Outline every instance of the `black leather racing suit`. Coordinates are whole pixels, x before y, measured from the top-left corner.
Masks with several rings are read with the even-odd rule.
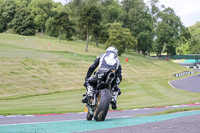
[[[91,77],[92,74],[99,65],[99,68],[97,72],[96,73],[104,71],[113,70],[117,71],[116,72],[116,77],[114,81],[113,80],[113,85],[111,86],[115,87],[113,89],[114,91],[118,91],[119,95],[121,94],[120,88],[118,86],[122,80],[122,73],[121,75],[122,70],[121,66],[116,54],[113,52],[109,51],[97,57],[93,64],[89,67],[87,74],[85,78],[86,81],[84,85],[86,87],[88,82],[91,86],[96,86],[97,84],[97,77],[95,73],[95,75]]]

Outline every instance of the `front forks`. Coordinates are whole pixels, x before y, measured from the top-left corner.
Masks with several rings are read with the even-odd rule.
[[[87,106],[89,113],[93,115],[94,113],[94,111],[96,107],[96,95],[94,95],[89,101],[86,106]]]

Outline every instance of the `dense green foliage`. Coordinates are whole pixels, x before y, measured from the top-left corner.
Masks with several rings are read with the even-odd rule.
[[[67,12],[63,11],[59,12],[53,17],[47,20],[49,22],[47,23],[46,24],[46,33],[50,33],[48,34],[56,37],[59,36],[60,40],[61,40],[62,33],[63,34],[64,34],[66,38],[70,40],[73,34],[74,28],[73,29],[73,24],[69,19],[69,14]]]
[[[89,32],[95,33],[96,30],[97,35],[100,29],[99,26],[100,26],[101,16],[100,10],[95,6],[93,5],[89,6],[86,6],[83,10],[80,15],[79,24],[81,30],[85,33],[86,33],[87,39],[86,51],[88,51],[88,46],[89,36]]]
[[[156,30],[157,37],[156,42],[157,43],[156,47],[157,51],[156,49],[157,54],[161,54],[162,51],[166,52],[169,55],[175,55],[176,53],[176,49],[178,46],[180,39],[182,30],[184,27],[181,22],[179,17],[175,15],[175,12],[170,8],[166,8],[166,9],[161,12],[160,11],[159,18],[160,18],[163,20],[159,22],[158,23]]]
[[[192,35],[191,39],[189,43],[189,48],[191,52],[191,53],[196,54],[200,54],[200,22],[197,22],[195,25],[190,27],[190,31]]]
[[[124,28],[118,23],[113,23],[108,26],[109,28],[109,38],[106,43],[107,43],[107,47],[112,46],[114,46],[118,48],[118,52],[120,56],[123,52],[125,52],[125,49],[128,48],[132,49],[136,46],[137,42],[137,41],[131,34],[130,30],[126,28]]]
[[[182,23],[179,17],[177,16],[172,8],[160,7],[158,6],[159,0],[149,0],[149,5],[145,4],[143,0],[121,0],[123,1],[115,0],[70,0],[64,5],[57,3],[52,0],[0,0],[0,32],[10,31],[18,34],[25,35],[44,34],[55,37],[59,37],[59,39],[78,40],[86,40],[86,51],[88,51],[88,44],[90,40],[96,43],[97,47],[99,43],[106,44],[109,46],[114,44],[112,39],[117,38],[118,34],[110,34],[111,30],[106,26],[111,25],[115,25],[115,23],[120,23],[123,30],[122,31],[130,32],[132,37],[122,37],[127,34],[122,33],[120,36],[123,38],[130,39],[125,42],[121,41],[122,44],[115,45],[117,48],[123,51],[130,49],[134,49],[139,52],[140,50],[144,55],[147,53],[154,52],[158,55],[165,52],[169,55],[175,55],[178,51],[179,55],[187,51],[187,53],[198,53],[197,47],[199,37],[196,33],[192,33],[192,39],[190,40],[191,36],[189,31]],[[133,41],[132,38],[136,38],[137,41]],[[126,42],[131,42],[127,46]],[[129,45],[132,43],[134,46]]]
[[[34,21],[36,25],[36,29],[39,31],[44,32],[45,30],[45,24],[49,17],[53,16],[53,12],[52,10],[53,6],[53,2],[50,0],[32,0],[30,4],[29,5],[30,11],[31,9],[32,14],[34,17]]]
[[[35,31],[35,26],[33,18],[31,15],[31,13],[25,8],[21,8],[23,9],[18,9],[15,15],[14,19],[13,19],[11,24],[14,31],[19,34],[22,35],[34,35]]]
[[[0,32],[2,32],[6,31],[9,27],[9,23],[11,22],[15,15],[16,9],[16,2],[15,4],[14,0],[8,0],[4,1],[0,1],[0,26],[1,24],[0,28]]]

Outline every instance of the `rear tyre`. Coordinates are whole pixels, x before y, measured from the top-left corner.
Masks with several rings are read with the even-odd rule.
[[[95,111],[94,118],[96,121],[104,121],[106,117],[107,113],[109,109],[109,105],[111,100],[111,95],[109,90],[107,89],[102,89],[101,91],[100,89],[100,94],[99,94],[100,96],[98,100],[99,101],[97,107]]]

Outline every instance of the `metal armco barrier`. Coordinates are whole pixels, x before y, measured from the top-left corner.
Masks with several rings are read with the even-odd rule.
[[[199,66],[187,66],[187,68],[200,68]]]
[[[186,75],[190,75],[194,73],[194,71],[184,71],[186,72],[177,73],[179,74],[174,74],[175,77],[181,77]]]

